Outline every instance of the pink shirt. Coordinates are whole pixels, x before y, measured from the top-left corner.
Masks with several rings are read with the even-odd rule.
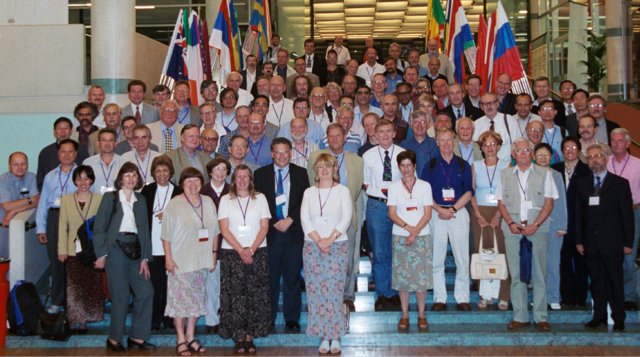
[[[628,154],[619,163],[613,155],[609,160],[607,166],[608,171],[623,177],[629,181],[634,205],[635,204],[640,204],[640,159]]]

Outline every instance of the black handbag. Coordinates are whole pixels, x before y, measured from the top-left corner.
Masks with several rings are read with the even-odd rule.
[[[42,339],[61,341],[67,341],[71,334],[69,324],[66,315],[64,311],[52,314],[45,310],[40,313],[40,335]],[[45,306],[50,296],[47,296],[44,306]]]
[[[132,260],[136,260],[140,259],[141,255],[141,246],[139,241],[136,236],[136,242],[124,242],[120,240],[116,240],[116,242],[124,254],[128,258]]]

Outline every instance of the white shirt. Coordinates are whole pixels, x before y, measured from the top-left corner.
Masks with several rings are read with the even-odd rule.
[[[151,183],[155,181],[151,173],[151,163],[155,157],[160,156],[159,152],[148,149],[146,154],[144,158],[139,157],[135,149],[124,153],[121,157],[121,163],[130,162],[134,164],[138,167],[143,179],[145,185]]]
[[[516,166],[512,168],[512,172],[517,172],[517,179],[519,182],[519,186],[518,191],[520,195],[520,215],[524,220],[528,215],[528,211],[527,202],[534,202],[527,199],[526,192],[529,176],[532,168],[534,164],[532,164],[523,172]],[[544,186],[544,198],[551,198],[555,200],[559,198],[558,190],[555,184],[550,170],[542,167],[537,166],[536,170],[546,170]],[[496,200],[502,200],[502,186],[505,184],[503,179],[496,189]],[[530,207],[533,209],[540,209],[543,207]]]
[[[388,149],[391,160],[392,176],[391,181],[383,181],[385,149],[378,145],[370,149],[363,154],[364,168],[364,184],[368,186],[366,192],[367,195],[382,198],[387,198],[387,197],[382,190],[390,187],[393,181],[399,180],[401,176],[396,160],[398,154],[406,149],[394,144]]]
[[[241,198],[237,197],[231,198],[229,194],[225,195],[221,198],[218,213],[218,220],[228,218],[228,228],[242,247],[250,247],[253,243],[260,229],[260,223],[261,219],[270,219],[271,217],[267,200],[263,194],[257,192],[255,200],[249,197]],[[250,227],[251,233],[247,239],[241,239],[240,230],[242,226]],[[222,243],[222,249],[233,249],[225,239]],[[262,248],[267,246],[267,241],[265,238],[260,246]],[[244,211],[247,216],[242,216]]]
[[[106,192],[114,190],[114,182],[122,164],[121,157],[115,153],[110,164],[106,165],[101,158],[99,153],[84,160],[83,165],[91,166],[94,172],[95,180],[92,186],[92,191],[103,194]]]
[[[372,78],[375,74],[380,73],[385,73],[386,70],[384,66],[376,62],[372,67],[366,62],[359,66],[356,75],[361,78],[365,80],[367,87],[371,87]]]
[[[171,198],[174,188],[173,184],[169,182],[167,186],[162,186],[158,185],[155,196],[152,209],[151,235],[152,241],[152,256],[163,256],[165,255],[161,238],[162,226],[162,222],[156,215],[164,211]]]
[[[250,93],[249,91],[252,87],[255,81],[257,73],[257,71],[251,72],[247,67],[246,74],[246,79],[245,77],[246,84],[246,88],[248,88],[246,91]],[[241,88],[241,90],[245,90],[243,89]]]
[[[236,105],[236,108],[242,105],[246,105],[246,106],[250,107],[252,102],[254,98],[252,94],[248,91],[244,89],[240,88],[238,91],[238,95],[239,97],[238,101]]]
[[[327,52],[331,49],[335,50],[338,56],[337,57],[337,64],[340,65],[346,65],[346,64],[351,58],[348,48],[344,46],[336,47],[334,46],[336,45],[332,45],[327,48]]]
[[[430,184],[417,178],[410,194],[403,183],[402,178],[392,183],[389,189],[389,196],[387,206],[396,206],[396,214],[404,221],[413,227],[420,221],[424,214],[424,207],[433,205],[432,193]],[[394,223],[392,233],[397,235],[408,237],[410,232]],[[420,232],[419,236],[430,235],[430,224],[427,224]]]
[[[326,132],[327,127],[330,123],[328,114],[327,114],[326,110],[323,110],[323,113],[319,115],[315,114],[312,110],[310,113],[307,119],[315,122],[321,125],[324,132]]]
[[[510,116],[514,123],[515,123],[516,131],[513,135],[513,139],[520,138],[526,138],[527,136],[526,127],[529,122],[534,121],[538,121],[543,122],[539,115],[531,113],[525,118],[521,118],[517,113]]]
[[[518,131],[516,124],[512,117],[498,112],[494,118],[494,131],[502,136],[503,143],[498,153],[498,159],[511,161],[511,143],[517,138],[516,134]],[[476,142],[481,134],[490,129],[491,124],[489,118],[485,115],[474,122],[475,129],[473,138]],[[505,125],[505,117],[509,130]]]
[[[266,117],[268,122],[270,122],[278,127],[280,127],[289,122],[294,118],[293,107],[293,101],[287,98],[283,97],[279,102],[274,102],[272,98],[270,98],[270,103],[269,110]]]
[[[305,236],[305,240],[312,241],[308,233],[315,231],[323,238],[328,237],[335,229],[343,234],[335,241],[346,241],[348,238],[346,234],[351,222],[352,214],[352,200],[348,188],[340,184],[328,188],[319,189],[316,185],[305,190],[301,206],[300,217],[302,226]]]
[[[121,204],[123,212],[123,218],[118,232],[123,232],[138,233],[135,218],[133,211],[133,206],[137,199],[135,193],[131,193],[131,200],[130,202],[126,200],[126,195],[123,190],[119,190],[119,200]]]

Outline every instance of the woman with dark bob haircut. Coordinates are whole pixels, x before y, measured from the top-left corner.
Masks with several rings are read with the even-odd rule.
[[[136,165],[130,162],[122,164],[114,183],[117,191],[105,193],[99,208],[94,225],[94,247],[97,258],[95,268],[106,270],[108,286],[112,301],[110,332],[105,346],[115,352],[125,352],[126,348],[122,343],[131,292],[133,293],[133,315],[129,336],[127,340],[129,349],[154,350],[155,346],[149,343],[153,302],[153,287],[150,281],[149,262],[152,257],[146,202],[142,194],[136,192],[144,183]]]

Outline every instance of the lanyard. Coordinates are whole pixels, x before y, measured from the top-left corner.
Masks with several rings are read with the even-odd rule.
[[[196,206],[191,202],[186,194],[183,194],[183,195],[194,211],[198,217],[201,223],[201,226],[204,230],[203,210],[203,203],[202,198],[199,194],[199,204],[200,205]],[[198,207],[200,208],[200,212],[199,213],[197,209]]]
[[[549,139],[547,137],[547,131],[545,127],[544,132],[543,130],[545,140],[547,140],[547,142],[550,146],[553,145],[553,141],[555,137],[557,129],[554,125],[554,128],[552,136],[550,142]]]
[[[258,163],[258,159],[261,149],[262,146],[264,142],[264,136],[262,136],[262,137],[260,140],[260,144],[258,148],[257,154],[254,152],[253,147],[256,144],[249,143],[249,147],[251,154],[253,157],[256,163]]]
[[[401,180],[404,187],[407,191],[409,194],[409,199],[412,199],[412,194],[413,188],[414,188],[417,181],[418,180],[414,180],[413,184],[412,184],[410,189],[405,182],[404,178],[401,179]]]
[[[247,202],[244,209],[243,209],[238,196],[236,196],[239,208],[240,208],[242,216],[243,216],[243,226],[246,226],[246,217],[250,200],[250,196],[247,197]]]
[[[180,117],[178,121],[179,124],[184,124],[183,122],[190,113],[190,110],[187,105],[186,109],[185,114]]]
[[[287,171],[286,175],[282,178],[282,181],[284,187],[284,182],[285,182],[289,175],[290,171]],[[277,187],[278,181],[277,174],[274,169],[274,174],[276,177],[275,176],[276,185],[276,189],[277,191]],[[282,169],[283,171],[285,170],[283,169]]]
[[[612,158],[611,161],[613,170],[616,175],[622,176],[623,173],[629,160],[630,156],[631,155],[627,154],[627,157],[623,166],[619,174],[618,174],[617,170],[615,166],[615,158]]]
[[[89,204],[85,206],[86,208],[86,212],[87,213],[83,214],[78,201],[77,193],[74,193],[74,198],[76,205],[76,207],[77,211],[83,222],[87,222],[87,217],[89,213],[89,209],[90,209],[93,197],[93,193],[90,193],[90,199],[88,203]]]
[[[518,184],[523,194],[524,194],[525,200],[527,199],[526,190],[525,190],[527,186],[530,174],[528,177],[527,175],[527,180],[524,185],[524,188],[520,181],[519,174],[519,169],[516,168],[516,172]]]
[[[493,183],[498,166],[498,162],[497,161],[495,167],[491,176],[489,174],[488,165],[485,159],[485,168],[490,187],[491,192],[493,192],[492,185],[493,187]]]
[[[278,121],[278,125],[280,128],[281,124],[281,119],[284,111],[285,101],[283,97],[282,102],[281,109],[279,114],[277,114],[275,106],[273,103],[271,105]]]
[[[473,149],[473,144],[472,142],[471,147],[469,154],[464,160],[467,162],[469,162],[470,159],[473,154],[474,148]],[[458,143],[459,147],[461,155],[462,155],[463,151],[464,144]]]
[[[524,131],[523,130],[520,124],[521,119],[517,119],[518,128],[521,135],[521,137],[526,137],[525,133],[526,131],[526,127],[528,124],[531,118],[531,115],[529,115],[526,120]]]
[[[109,167],[108,173],[106,172],[102,161],[100,163],[101,168],[103,175],[103,176],[105,179],[105,185],[108,186],[109,186],[108,182],[109,182],[110,175],[112,171],[114,165],[113,164],[113,159]]]
[[[71,176],[73,170],[70,170],[65,180],[64,185],[62,182],[62,178],[61,180],[62,174],[62,169],[60,168],[59,174],[58,176],[61,189],[61,196],[65,194],[67,185]]]
[[[147,160],[147,164],[145,169],[144,170],[142,169],[140,161],[139,162],[137,152],[134,153],[134,157],[136,161],[136,163],[141,172],[142,175],[145,183],[147,182],[148,170],[150,162],[150,154],[148,150],[147,153],[146,158]],[[143,164],[145,160],[143,158],[142,162]]]
[[[153,210],[153,213],[156,214],[163,211],[166,205],[166,202],[169,194],[170,188],[170,184],[167,185],[167,186],[165,195],[163,201],[162,199],[162,204],[160,204],[160,200],[157,200],[158,204],[158,205],[155,206]],[[156,195],[158,195],[160,186],[158,186],[158,188],[156,192]]]
[[[452,159],[452,163],[450,166],[448,173],[445,172],[445,170],[443,162],[445,162],[445,160],[443,158],[440,162],[440,166],[444,179],[445,177],[446,183],[446,187],[444,188],[451,188],[451,176],[453,169],[453,161],[456,160],[455,157]]]
[[[323,210],[329,200],[329,197],[332,191],[333,187],[333,185],[332,185],[325,199],[325,201],[323,204],[320,194],[320,188],[318,188],[318,197],[320,208],[320,216],[323,216]]]
[[[225,117],[224,111],[222,112],[221,113],[221,118],[222,126],[229,132],[231,131],[229,127],[231,124],[235,119],[235,113],[231,118],[231,120],[227,123],[225,125],[225,121],[224,117]]]
[[[308,161],[308,155],[307,157],[308,151],[308,149],[306,139],[303,143],[303,147],[302,152],[297,149],[294,144],[293,147],[294,151],[296,152],[306,160],[304,161]]]

